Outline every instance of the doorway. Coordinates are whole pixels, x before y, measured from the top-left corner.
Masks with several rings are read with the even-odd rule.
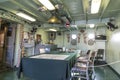
[[[1,24],[0,31],[0,67],[3,67],[1,68],[5,67],[4,68],[7,67],[13,68],[14,66],[13,67],[14,59],[14,54],[15,50],[14,52],[15,46],[15,38],[16,34],[15,36],[16,32],[16,24],[10,23],[9,21],[9,23],[6,21],[5,20],[3,24]]]
[[[6,55],[6,62],[7,66],[12,67],[13,69],[14,65],[14,61],[15,47],[15,40],[16,36],[15,38],[16,34],[16,26],[18,25],[14,24],[10,24],[10,26],[8,26],[7,35],[7,41],[6,48],[7,46]]]

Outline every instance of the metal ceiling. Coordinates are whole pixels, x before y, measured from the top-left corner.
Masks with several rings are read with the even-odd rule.
[[[89,24],[89,20],[95,19],[99,19],[97,20],[102,21],[102,19],[107,18],[115,17],[119,12],[120,14],[120,10],[119,3],[120,5],[120,0],[102,0],[101,6],[99,12],[100,13],[95,14],[91,14],[90,11],[90,1],[92,0],[49,0],[54,4],[52,5],[57,6],[58,4],[59,8],[55,11],[57,11],[57,16],[62,19],[64,17],[65,17],[70,21],[72,22],[77,21],[84,21],[86,25],[88,22]],[[39,25],[45,23],[47,23],[48,19],[52,16],[52,11],[46,10],[48,11],[42,11],[41,8],[43,5],[39,2],[37,1],[39,0],[0,0],[0,17],[2,17],[8,19],[12,19],[14,21],[19,22],[21,23],[25,21],[25,20],[17,16],[16,15],[17,12],[23,12],[37,19],[37,21],[31,24],[35,24]],[[79,27],[81,27],[81,25],[76,25]],[[65,20],[63,26],[66,23]],[[27,22],[29,22],[28,20]]]

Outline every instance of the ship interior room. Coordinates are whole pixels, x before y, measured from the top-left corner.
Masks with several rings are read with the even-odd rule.
[[[120,80],[120,22],[120,0],[0,0],[0,80]]]

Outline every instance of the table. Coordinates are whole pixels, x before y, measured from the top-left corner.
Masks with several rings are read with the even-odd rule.
[[[32,57],[25,57],[21,59],[20,67],[19,68],[18,72],[18,76],[20,79],[21,72],[22,72],[24,76],[28,77],[33,80],[69,80],[70,76],[70,71],[74,64],[76,59],[76,53],[63,53],[59,54],[54,54],[60,56],[60,55],[65,56],[63,55],[67,56],[63,59],[59,58],[61,59],[55,59],[57,58],[53,59],[47,59],[47,57],[45,58],[35,58],[34,56]]]
[[[53,59],[60,60],[64,60],[68,57],[70,56],[68,55],[64,55],[52,54],[40,54],[42,55],[38,55],[30,57],[31,58],[46,59]]]

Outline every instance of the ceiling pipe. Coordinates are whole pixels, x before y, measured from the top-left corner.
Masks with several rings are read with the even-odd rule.
[[[99,19],[100,23],[102,20],[102,18],[110,2],[110,0],[101,0],[104,1],[104,6],[105,6],[102,11],[100,16]]]
[[[10,1],[11,0],[0,0],[0,4],[2,2]]]
[[[86,24],[88,23],[88,11],[90,6],[89,5],[89,1],[87,0],[82,0],[82,2],[83,6],[82,4],[85,16]]]
[[[106,18],[102,19],[101,23],[99,20],[100,19],[94,19],[88,20],[88,24],[92,24],[92,23],[96,24],[103,23],[101,24],[108,22],[109,18]],[[76,25],[79,25],[77,26],[81,25],[85,25],[86,24],[86,20],[81,20],[79,21],[75,21]]]
[[[41,20],[41,22],[43,22],[42,20],[44,20],[45,21],[45,19],[43,17],[40,17],[40,15],[36,15],[35,13],[33,13],[35,10],[33,10],[25,7],[25,6],[21,5],[21,4],[14,0],[11,1],[14,4],[18,5],[18,6],[22,7],[26,12],[30,13],[32,15],[40,19],[39,20]],[[41,20],[41,19],[43,19]],[[40,18],[39,17],[40,17]]]
[[[60,0],[65,8],[64,8],[69,18],[72,20],[71,14],[70,13],[68,9],[67,10],[65,3],[64,5],[64,0]]]
[[[34,2],[30,2],[33,0],[29,1],[31,0],[25,0],[26,4],[33,8],[34,10],[38,10],[37,13],[38,13],[42,16],[44,16],[44,18],[48,19],[49,18],[51,14],[50,15],[50,11],[46,10],[48,11],[45,11],[47,14],[41,12],[37,9],[39,8],[34,0],[32,1]],[[35,7],[35,5],[36,5],[36,6]],[[47,17],[46,18],[46,16],[47,16]]]
[[[86,24],[88,24],[88,15],[86,11],[85,16]]]
[[[0,12],[0,17],[11,21],[17,22],[23,24],[24,22],[24,21],[14,16],[7,12],[2,12],[1,14]]]
[[[24,21],[13,13],[14,12],[16,11],[12,10],[9,8],[4,7],[4,8],[3,10],[3,6],[0,5],[1,9],[0,7],[0,17],[1,17],[5,19],[9,20],[20,23],[24,23]],[[12,11],[13,11],[13,12],[12,13]]]

